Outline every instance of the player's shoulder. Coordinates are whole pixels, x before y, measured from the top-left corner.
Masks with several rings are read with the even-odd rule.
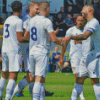
[[[10,22],[8,23],[14,22],[12,23],[16,22],[15,23],[19,22],[23,22],[22,21],[19,17],[15,15],[12,15],[8,17],[5,22]]]
[[[76,26],[73,26],[69,28],[66,32],[68,32],[72,31],[76,29]]]
[[[94,24],[99,25],[99,21],[95,18],[92,19],[92,21],[91,19],[89,24]]]

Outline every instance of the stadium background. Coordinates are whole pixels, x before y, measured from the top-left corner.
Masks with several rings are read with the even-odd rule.
[[[47,74],[46,85],[46,90],[51,91],[49,92],[54,92],[54,95],[51,97],[46,97],[46,100],[69,100],[71,95],[72,90],[74,86],[75,81],[74,76],[72,73],[73,72],[68,72],[64,73],[49,73]],[[10,6],[13,1],[16,1],[14,0],[0,0],[0,15],[2,19],[3,17],[4,21],[11,13],[11,11]],[[51,9],[50,10],[51,18],[57,13],[60,11],[60,7],[64,7],[66,10],[66,0],[45,0],[50,2]],[[90,82],[90,79],[88,79],[85,81],[84,88],[84,95],[86,98],[86,100],[96,100],[95,97],[94,92],[92,86]],[[28,86],[27,86],[24,91],[24,93],[25,97],[19,97],[21,98],[16,97],[12,100],[30,100],[31,98],[28,90]],[[32,1],[36,1],[34,0],[18,0],[21,1],[23,4],[23,12],[27,6],[28,7],[29,2]],[[3,35],[2,37],[3,31],[3,25],[0,25],[0,49],[2,45],[2,39]],[[17,83],[23,78],[24,74],[25,73],[19,73]],[[53,43],[51,43],[51,49],[50,47],[51,53],[51,55],[54,50],[55,44]],[[69,45],[67,49],[65,56],[66,54],[66,60],[69,60],[68,56],[69,52]],[[65,32],[62,36],[58,35],[59,38],[65,36]],[[44,1],[42,0],[35,0],[38,1]],[[55,10],[57,11],[55,14]],[[61,46],[60,49],[61,51]],[[4,95],[5,97],[5,92]],[[78,100],[80,100],[79,98]]]

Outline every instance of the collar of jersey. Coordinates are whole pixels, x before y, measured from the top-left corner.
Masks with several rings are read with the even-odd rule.
[[[89,22],[93,19],[95,18],[93,18],[87,21],[88,22]]]
[[[37,14],[40,16],[46,17],[43,15]]]
[[[83,29],[79,29],[76,24],[76,28],[82,31],[83,31],[84,27]]]
[[[11,15],[14,16],[19,17],[16,15]]]

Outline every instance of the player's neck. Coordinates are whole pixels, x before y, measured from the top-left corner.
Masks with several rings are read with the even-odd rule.
[[[91,20],[91,19],[95,17],[92,15],[90,15],[87,17],[87,21]]]
[[[29,13],[29,16],[33,17],[36,16],[31,13]]]
[[[79,27],[77,24],[76,26],[78,29],[83,30],[83,27]]]
[[[19,17],[21,15],[17,12],[13,12],[13,15],[15,15]]]
[[[42,12],[38,13],[41,15],[42,15],[46,17],[46,13]]]

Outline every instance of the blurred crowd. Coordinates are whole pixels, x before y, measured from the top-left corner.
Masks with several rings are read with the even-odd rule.
[[[65,36],[66,30],[71,27],[75,25],[76,25],[76,18],[81,12],[83,6],[86,5],[90,4],[94,5],[95,11],[95,18],[97,18],[100,23],[100,17],[99,19],[100,15],[100,0],[65,0],[64,5],[64,7],[61,7],[59,12],[57,13],[56,9],[55,12],[55,14],[53,14],[51,13],[49,18],[52,20],[54,27],[54,29],[58,28],[60,29],[58,35],[56,36]],[[29,10],[28,7],[24,10],[23,11],[23,12],[20,17],[21,18],[22,18],[26,15],[29,14]],[[4,18],[2,17],[0,17],[0,24],[3,24],[4,22]]]

